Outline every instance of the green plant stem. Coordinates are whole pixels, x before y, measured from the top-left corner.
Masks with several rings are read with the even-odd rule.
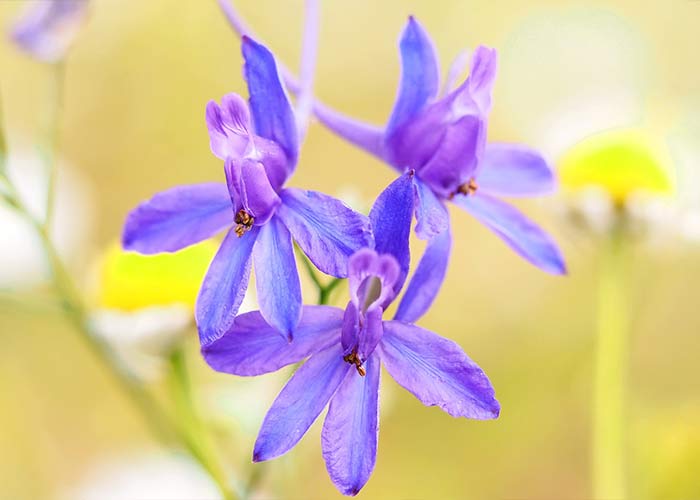
[[[170,361],[172,376],[173,397],[177,413],[177,420],[180,424],[180,432],[190,453],[195,456],[217,485],[222,495],[225,500],[232,500],[237,497],[231,488],[230,483],[213,450],[204,425],[197,414],[186,364],[185,351],[179,346],[171,352]]]
[[[46,205],[43,224],[48,232],[51,226],[53,216],[57,167],[57,152],[59,148],[60,134],[60,121],[63,110],[64,89],[65,75],[65,66],[63,62],[58,62],[51,67],[52,72],[51,85],[45,130],[46,137],[45,141],[45,145],[42,152],[47,170]]]
[[[221,469],[212,460],[210,455],[203,452],[201,447],[189,432],[174,424],[153,397],[135,377],[125,368],[106,343],[97,337],[90,331],[87,311],[83,304],[82,298],[50,239],[45,225],[34,218],[22,203],[12,184],[8,182],[8,193],[9,205],[14,208],[27,219],[35,230],[40,240],[48,261],[54,287],[60,300],[62,309],[81,339],[89,350],[100,360],[103,367],[143,416],[154,436],[164,444],[169,445],[176,442],[184,446],[193,458],[210,474],[221,490],[225,500],[231,500],[236,498],[228,486]]]
[[[626,498],[625,465],[625,418],[628,324],[625,282],[626,276],[624,238],[622,231],[618,228],[612,232],[602,252],[598,298],[598,325],[594,383],[592,473],[592,490],[594,499],[611,500]]]
[[[318,291],[319,292],[318,299],[318,305],[324,305],[329,304],[330,296],[333,291],[343,280],[340,278],[334,278],[329,284],[324,287],[320,287]]]

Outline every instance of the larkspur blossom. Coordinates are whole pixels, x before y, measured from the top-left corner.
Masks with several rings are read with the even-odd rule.
[[[13,25],[10,36],[20,49],[41,61],[52,63],[62,59],[72,44],[80,27],[87,15],[88,0],[48,0],[28,5],[19,20]]]
[[[380,367],[382,363],[393,378],[427,406],[438,406],[452,416],[479,419],[495,419],[501,411],[492,387],[483,371],[453,342],[413,324],[416,318],[409,319],[402,315],[401,310],[424,310],[423,304],[432,302],[435,286],[422,287],[433,278],[427,273],[416,272],[404,297],[394,320],[383,320],[383,313],[402,288],[409,259],[409,226],[412,216],[413,182],[408,174],[394,183],[379,197],[370,214],[377,245],[384,254],[365,247],[350,257],[348,267],[350,299],[345,310],[328,306],[304,306],[300,323],[293,341],[288,343],[269,327],[259,311],[240,315],[229,330],[218,340],[202,348],[204,359],[217,371],[243,376],[262,375],[309,358],[294,374],[273,403],[264,420],[254,448],[253,461],[263,461],[280,456],[294,447],[328,404],[328,412],[322,429],[322,451],[330,477],[342,494],[356,495],[367,482],[375,465],[377,451]]]
[[[497,195],[520,197],[535,196],[553,191],[556,183],[554,175],[547,163],[536,151],[521,145],[486,143],[488,117],[491,107],[491,93],[496,73],[497,58],[495,50],[481,46],[472,53],[469,77],[453,90],[453,83],[465,58],[459,57],[449,72],[443,95],[439,96],[439,69],[434,48],[428,35],[414,18],[410,17],[400,41],[402,75],[398,95],[388,124],[383,128],[365,124],[341,114],[320,103],[315,103],[315,112],[320,121],[343,138],[381,159],[400,172],[414,170],[416,233],[420,238],[430,240],[424,257],[432,262],[434,274],[444,275],[450,251],[449,218],[445,203],[450,201],[471,214],[494,232],[522,257],[549,273],[562,274],[566,272],[564,260],[554,240],[512,206],[498,199]],[[434,282],[439,287],[442,277]]]
[[[491,106],[491,91],[495,80],[497,59],[495,49],[479,47],[472,53],[469,77],[454,90],[454,82],[470,60],[463,54],[457,57],[449,71],[440,96],[439,68],[433,42],[414,17],[410,17],[400,40],[402,75],[395,105],[386,127],[379,127],[359,121],[338,112],[318,101],[314,101],[313,110],[320,122],[344,139],[384,161],[399,172],[414,171],[416,234],[429,242],[418,269],[433,276],[430,285],[439,288],[445,276],[451,249],[451,234],[446,202],[451,201],[488,227],[517,253],[533,264],[552,274],[566,274],[566,267],[562,254],[551,237],[511,205],[500,200],[497,196],[529,197],[552,192],[556,186],[555,175],[543,157],[535,151],[523,145],[486,143],[488,117]],[[218,0],[221,9],[234,31],[242,37],[252,32],[227,0]],[[299,82],[289,70],[283,67],[282,72],[289,89],[295,92],[300,88]]]
[[[347,257],[358,249],[371,244],[372,238],[368,220],[334,198],[317,192],[283,187],[295,168],[299,152],[299,135],[293,111],[280,81],[273,56],[265,47],[245,37],[241,46],[245,62],[244,72],[250,94],[249,105],[235,93],[225,96],[220,105],[210,101],[206,110],[206,119],[213,153],[225,161],[226,184],[210,183],[182,186],[160,193],[131,212],[126,223],[123,238],[123,247],[143,253],[171,252],[210,237],[225,228],[229,230],[210,266],[199,294],[195,314],[202,344],[211,342],[230,329],[246,290],[253,259],[255,263],[257,293],[262,317],[286,338],[290,339],[301,317],[301,290],[292,244],[292,238],[322,272],[338,277],[347,277]]]

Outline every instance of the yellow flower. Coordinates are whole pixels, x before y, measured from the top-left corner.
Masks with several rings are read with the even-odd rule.
[[[641,130],[625,129],[603,132],[584,139],[568,151],[559,162],[559,170],[561,182],[564,187],[573,190],[589,187],[598,187],[607,192],[616,204],[624,204],[632,194],[645,193],[660,195],[667,195],[673,192],[673,184],[671,162],[667,157],[666,149],[658,144],[658,140]]]
[[[98,297],[99,305],[104,308],[130,311],[155,306],[180,304],[193,309],[197,295],[206,271],[217,249],[217,245],[212,241],[205,241],[174,253],[166,253],[154,255],[142,255],[137,253],[124,251],[119,244],[111,245],[101,260],[99,271],[100,284]]]

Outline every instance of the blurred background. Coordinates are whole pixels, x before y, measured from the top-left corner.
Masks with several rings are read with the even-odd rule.
[[[676,192],[647,214],[644,237],[634,239],[628,252],[630,321],[626,442],[630,498],[700,499],[700,357],[698,293],[700,278],[700,47],[700,1],[572,1],[357,0],[323,2],[316,90],[322,101],[375,124],[385,121],[393,103],[399,72],[397,39],[409,13],[415,15],[433,36],[444,70],[460,50],[482,44],[498,48],[500,61],[489,133],[490,140],[522,142],[541,150],[556,165],[573,145],[594,133],[615,128],[637,129],[655,138],[673,170]],[[468,215],[451,208],[455,239],[453,256],[442,292],[420,325],[456,340],[491,378],[503,409],[499,420],[484,422],[454,419],[435,408],[426,408],[387,376],[383,377],[379,451],[375,473],[360,495],[366,498],[457,498],[590,499],[590,434],[599,238],[568,217],[573,199],[563,192],[546,199],[517,204],[557,238],[569,263],[569,277],[552,277],[527,264]],[[111,306],[102,266],[118,238],[127,212],[143,199],[176,184],[223,180],[221,162],[211,154],[203,115],[206,103],[232,91],[246,95],[238,41],[213,1],[94,0],[85,26],[67,60],[55,231],[57,244],[94,307]],[[159,448],[136,413],[50,301],[42,254],[30,231],[11,211],[0,211],[0,498],[216,498],[216,489],[187,458]],[[289,372],[249,380],[213,373],[199,357],[196,333],[184,320],[186,350],[200,407],[212,418],[227,466],[237,478],[246,475],[258,426]],[[43,188],[38,152],[51,80],[50,68],[25,57],[6,38],[0,45],[0,90],[12,171],[31,205]],[[313,123],[292,185],[348,197],[367,207],[394,175],[388,168]],[[327,476],[320,451],[320,419],[293,452],[266,465],[258,495],[263,498],[340,498]],[[240,0],[235,3],[262,40],[291,68],[298,67],[303,17],[303,0]],[[0,24],[6,33],[23,6],[20,1],[1,1]],[[150,383],[156,392],[166,394],[166,383],[155,374]],[[141,330],[127,322],[124,336]]]

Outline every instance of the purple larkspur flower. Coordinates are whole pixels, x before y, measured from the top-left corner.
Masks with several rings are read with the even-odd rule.
[[[228,232],[205,277],[197,301],[195,314],[202,344],[210,343],[230,329],[245,294],[253,260],[255,264],[257,294],[263,319],[290,340],[302,314],[300,282],[294,256],[292,238],[322,272],[338,277],[347,277],[347,258],[358,249],[373,244],[369,220],[335,199],[322,193],[283,187],[295,168],[299,152],[299,137],[293,111],[280,81],[273,56],[265,47],[245,37],[241,46],[245,62],[244,71],[249,91],[249,103],[235,93],[225,96],[220,104],[211,101],[205,110],[212,152],[225,162],[226,184],[208,183],[177,187],[158,194],[132,211],[126,221],[123,237],[124,248],[147,254],[175,251],[210,237],[227,228]]]
[[[69,49],[86,17],[88,4],[88,0],[47,0],[36,2],[30,2],[16,23],[12,27],[10,35],[19,48],[39,60],[52,63],[61,60]]]
[[[522,257],[551,274],[565,274],[566,268],[562,255],[552,238],[515,208],[499,199],[499,195],[518,197],[536,196],[553,191],[556,183],[553,172],[541,155],[526,146],[506,144],[487,144],[488,117],[491,107],[491,93],[496,74],[497,58],[495,49],[479,47],[472,53],[469,76],[462,84],[453,89],[452,84],[465,59],[459,57],[450,72],[443,95],[439,95],[439,69],[434,47],[428,35],[414,18],[410,17],[400,41],[402,73],[397,99],[386,127],[376,127],[347,117],[317,102],[314,109],[320,121],[340,136],[383,160],[401,173],[414,171],[416,233],[420,238],[430,240],[425,257],[435,265],[434,272],[443,276],[450,252],[449,218],[445,203],[450,201],[471,214],[494,232]]]
[[[367,482],[375,465],[378,435],[380,364],[401,385],[427,406],[437,406],[452,416],[491,420],[499,415],[500,407],[488,378],[456,343],[413,324],[415,320],[398,315],[392,320],[383,320],[383,313],[403,287],[409,258],[409,225],[412,218],[413,179],[406,174],[393,183],[379,197],[370,214],[377,245],[387,250],[382,254],[366,247],[353,254],[348,265],[350,300],[345,310],[327,306],[305,306],[294,340],[288,344],[268,326],[259,311],[238,316],[232,327],[218,340],[202,348],[204,359],[217,371],[242,376],[262,375],[309,358],[294,374],[274,401],[264,420],[254,447],[253,461],[264,461],[280,456],[296,445],[327,405],[329,409],[322,429],[322,452],[331,480],[344,495],[356,495]],[[424,304],[432,302],[434,290],[429,273],[416,272],[402,301],[398,310],[425,310]]]

